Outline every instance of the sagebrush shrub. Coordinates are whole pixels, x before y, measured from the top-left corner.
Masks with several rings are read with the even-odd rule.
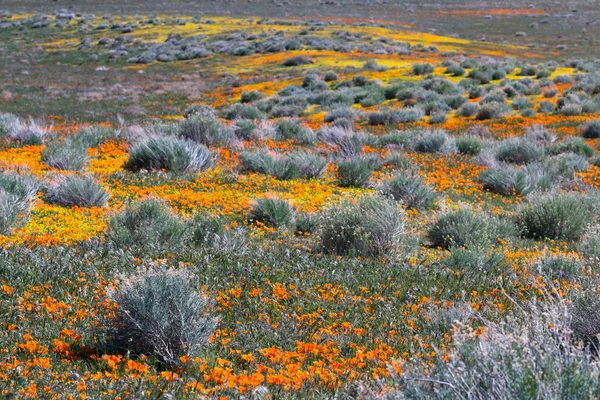
[[[122,279],[115,290],[110,293],[110,297],[118,306],[115,312],[116,317],[114,321],[110,321],[109,329],[112,347],[123,354],[146,355],[155,357],[159,363],[168,368],[177,368],[183,365],[181,357],[192,356],[209,344],[209,339],[217,325],[217,319],[210,315],[207,309],[209,304],[208,298],[195,288],[193,275],[185,269],[150,270]]]
[[[297,56],[295,56],[288,59],[283,62],[283,65],[288,67],[295,66],[304,65],[308,64],[313,63],[313,61],[310,57],[301,55]]]
[[[434,69],[433,65],[429,63],[422,63],[418,64],[413,64],[412,69],[413,73],[416,75],[423,75],[433,73]]]
[[[401,201],[404,207],[408,209],[415,209],[421,211],[433,208],[438,196],[430,186],[426,185],[420,177],[414,174],[405,172],[397,174],[392,180],[384,182],[381,187],[381,191],[385,194],[392,197],[397,201]]]
[[[291,224],[295,215],[295,211],[288,201],[279,198],[271,197],[266,197],[255,200],[252,204],[249,219],[252,222],[259,222],[269,227],[277,228]]]
[[[60,205],[66,207],[71,207],[75,206],[82,207],[102,207],[106,205],[110,197],[105,189],[91,177],[66,176],[55,184],[49,187],[48,191],[44,199],[47,203]]]
[[[563,194],[540,198],[521,208],[516,215],[516,221],[521,230],[524,237],[535,239],[551,239],[569,241],[575,241],[581,237],[591,216],[583,198],[580,196],[572,194]]]
[[[9,114],[3,114],[2,123],[2,130],[6,136],[15,142],[21,145],[40,145],[44,142],[50,131],[49,127],[45,126],[40,122],[32,119],[25,121]]]
[[[589,122],[581,127],[581,134],[583,138],[589,139],[593,139],[600,138],[600,120],[595,120]]]
[[[15,227],[20,221],[29,210],[29,203],[24,201],[16,195],[9,192],[0,186],[0,234],[5,235],[10,233],[11,229]]]
[[[214,154],[204,146],[188,140],[179,139],[174,137],[152,137],[144,141],[133,145],[129,153],[129,158],[124,165],[125,169],[136,172],[143,169],[150,171],[159,171],[163,170],[176,173],[189,173],[198,172],[211,167],[214,161]]]
[[[527,164],[541,160],[544,156],[544,150],[536,143],[523,139],[507,139],[500,143],[496,151],[495,157],[499,161],[520,165]]]
[[[518,305],[520,309],[506,319],[494,320],[478,319],[478,325],[485,327],[485,334],[477,334],[468,323],[460,323],[454,328],[452,351],[437,358],[434,363],[425,363],[419,358],[414,358],[402,366],[402,374],[393,374],[396,383],[395,390],[389,394],[389,398],[426,399],[469,399],[476,400],[499,399],[579,399],[596,398],[600,396],[600,368],[596,358],[597,351],[578,338],[583,334],[598,334],[598,294],[587,290],[581,297],[587,302],[570,308],[563,300],[547,297],[546,301],[530,302]]]
[[[593,263],[596,262],[596,263],[600,261],[600,225],[594,225],[587,229],[580,242],[578,248],[579,253],[589,261]]]
[[[193,244],[200,246],[211,245],[216,243],[225,233],[225,229],[222,218],[213,214],[205,213],[197,213],[189,223],[189,227],[190,239]]]
[[[565,139],[564,141],[555,144],[548,148],[548,153],[554,155],[571,152],[570,153],[578,154],[582,155],[586,157],[590,157],[596,154],[595,150],[590,146],[581,138],[571,138],[573,137]]]
[[[456,139],[455,143],[459,153],[461,154],[475,156],[473,155],[478,155],[481,151],[482,146],[481,142],[477,139],[472,137],[461,137]]]
[[[401,250],[402,240],[406,227],[405,214],[401,207],[393,200],[381,195],[373,194],[364,194],[355,199],[344,198],[338,203],[333,203],[322,212],[321,219],[321,243],[323,251],[339,255],[347,255],[378,258],[383,257],[392,258]]]
[[[476,103],[465,103],[460,107],[459,111],[459,115],[463,116],[464,117],[470,117],[474,116],[478,113],[479,105]]]
[[[455,247],[469,247],[488,238],[487,233],[488,221],[481,216],[473,213],[466,209],[462,208],[456,211],[440,215],[437,220],[427,229],[427,235],[433,246],[448,249]]]
[[[550,255],[544,257],[537,262],[536,266],[540,274],[548,277],[551,279],[575,280],[580,277],[583,269],[583,264],[578,259],[561,255]]]
[[[371,176],[371,169],[367,161],[360,157],[356,157],[351,159],[337,163],[337,167],[336,176],[338,185],[342,187],[350,187],[363,188],[369,183]]]
[[[505,104],[496,102],[491,102],[480,105],[476,114],[476,120],[484,120],[498,118],[503,116],[509,112],[508,108]]]
[[[366,135],[354,132],[351,127],[332,126],[330,127],[322,128],[319,132],[319,138],[326,144],[334,148],[339,155],[346,158],[356,156],[362,154],[363,148],[367,141]]]
[[[509,166],[493,169],[488,169],[479,173],[479,180],[483,185],[483,189],[503,195],[519,195],[523,196],[528,194],[537,188],[545,188],[552,185],[552,179],[544,168],[542,168],[537,164],[532,164],[526,167],[518,168]]]
[[[230,129],[224,126],[214,114],[204,113],[194,113],[180,123],[179,128],[179,134],[182,138],[196,142],[207,146],[222,145],[229,143],[234,137],[233,131]]]
[[[141,201],[129,204],[119,213],[113,216],[108,222],[108,228],[106,234],[110,241],[120,246],[142,245],[160,245],[164,244],[177,245],[181,244],[187,233],[187,227],[185,221],[171,211],[167,205],[158,199],[148,198]]]
[[[42,153],[42,161],[49,166],[60,170],[75,171],[79,171],[85,168],[89,160],[89,155],[85,146],[69,140],[47,144]]]

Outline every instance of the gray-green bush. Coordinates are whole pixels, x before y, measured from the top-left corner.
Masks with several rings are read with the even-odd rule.
[[[110,297],[118,306],[115,319],[110,321],[107,327],[110,340],[109,346],[123,354],[146,355],[155,357],[159,363],[168,368],[177,368],[183,365],[181,357],[194,355],[209,344],[209,339],[217,325],[217,319],[208,313],[209,300],[194,286],[195,278],[187,269],[160,270],[155,268],[120,280],[116,289],[110,293]]]
[[[405,214],[402,208],[394,200],[378,194],[364,194],[355,199],[344,198],[339,202],[330,204],[321,214],[320,232],[322,251],[339,255],[346,255],[377,258],[383,257],[390,258],[397,256],[402,246],[402,241],[406,228]]]

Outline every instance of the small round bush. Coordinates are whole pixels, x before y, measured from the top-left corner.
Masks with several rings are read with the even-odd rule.
[[[51,204],[56,204],[65,207],[71,207],[75,206],[82,207],[101,207],[105,206],[109,199],[109,194],[91,177],[67,176],[49,188],[44,200]]]
[[[433,132],[431,133],[427,133],[422,136],[418,139],[414,145],[414,151],[421,153],[439,153],[444,151],[448,146],[449,139],[447,135],[443,133]]]
[[[465,209],[460,209],[457,211],[441,215],[428,229],[427,235],[433,246],[439,247],[445,249],[449,249],[453,247],[468,247],[486,238],[487,223],[484,218]]]
[[[286,200],[272,197],[256,199],[252,204],[252,208],[248,219],[252,222],[259,222],[269,227],[277,228],[283,226],[289,225],[294,218],[295,211],[291,205]]]
[[[244,119],[255,120],[260,118],[264,116],[260,109],[253,105],[249,104],[244,104],[236,103],[231,106],[225,110],[224,114],[224,118],[228,120]],[[231,136],[229,129],[223,127],[220,133],[225,136],[226,139]],[[222,143],[226,143],[223,140]]]
[[[314,62],[311,58],[307,56],[299,55],[300,56],[295,56],[288,59],[283,62],[283,65],[289,67],[309,64]]]
[[[42,153],[42,161],[50,167],[61,170],[72,171],[79,171],[85,168],[89,160],[89,156],[86,147],[69,141],[64,141],[60,142],[54,142],[46,145]]]
[[[600,138],[600,120],[594,120],[586,124],[581,127],[581,134],[583,138],[590,139],[595,139]]]
[[[548,153],[552,155],[556,155],[566,153],[572,153],[581,155],[586,157],[590,157],[596,154],[595,150],[584,141],[583,139],[579,138],[570,137],[561,142],[555,144],[548,149]]]
[[[474,156],[480,154],[482,146],[480,141],[475,138],[471,137],[462,137],[457,139],[456,140],[456,145],[459,153],[461,154]]]
[[[136,172],[143,169],[150,171],[159,171],[163,170],[176,173],[185,173],[198,172],[213,166],[214,154],[204,146],[188,140],[184,140],[172,137],[152,137],[143,142],[136,144],[131,148],[129,158],[124,165],[125,169]]]
[[[565,241],[574,241],[579,239],[582,235],[590,218],[590,214],[583,199],[579,196],[570,194],[564,194],[545,197],[537,200],[528,205],[521,208],[516,215],[516,221],[521,230],[524,237],[535,239],[549,239]]]
[[[188,227],[190,235],[191,242],[198,246],[202,246],[211,245],[218,241],[225,233],[225,228],[221,217],[207,213],[197,213],[189,223]]]
[[[579,277],[582,273],[583,265],[579,260],[561,255],[557,256],[553,255],[551,256],[547,256],[541,259],[537,264],[540,274],[548,276],[553,280],[556,279],[571,279]]]
[[[335,72],[331,71],[329,71],[324,74],[323,79],[326,82],[338,81],[338,76]]]
[[[438,196],[431,187],[425,184],[421,178],[413,174],[407,172],[398,174],[392,180],[384,182],[381,188],[382,192],[397,201],[401,201],[404,207],[408,209],[415,209],[421,211],[433,208]]]
[[[544,150],[537,144],[525,139],[517,139],[519,140],[509,139],[502,142],[496,151],[495,156],[498,161],[520,165],[527,164],[537,161],[540,161],[544,156]]]
[[[251,103],[264,97],[262,93],[258,91],[254,90],[250,91],[248,91],[242,92],[240,101],[242,102],[240,103]]]
[[[167,205],[161,201],[153,198],[147,198],[147,199],[127,205],[124,210],[112,217],[108,222],[107,236],[110,241],[120,246],[143,245],[160,245],[165,244],[180,245],[187,232],[187,228],[183,220],[175,214],[171,212]]]
[[[213,114],[205,113],[194,113],[180,123],[179,128],[179,136],[184,139],[190,140],[207,146],[211,146],[221,144],[227,144],[233,137],[233,132],[222,124]]]
[[[0,235],[6,235],[21,222],[25,219],[25,214],[29,213],[29,202],[28,202],[16,195],[6,190],[2,187],[0,187]]]
[[[593,263],[600,262],[600,225],[595,225],[588,228],[581,240],[578,249],[579,253],[589,261]]]
[[[459,115],[463,116],[464,117],[471,117],[476,115],[480,106],[476,103],[465,103],[460,107],[459,111]]]
[[[406,227],[405,214],[402,208],[393,200],[378,194],[364,194],[355,199],[344,198],[338,203],[333,203],[323,211],[321,218],[321,243],[323,251],[339,255],[348,255],[375,258],[385,257],[392,258],[397,254],[401,247],[402,239]]]
[[[355,158],[338,163],[336,173],[338,185],[342,187],[352,187],[363,188],[368,184],[371,177],[371,170],[368,163],[361,158]]]
[[[503,116],[508,113],[508,109],[506,105],[501,103],[495,102],[491,102],[483,104],[479,107],[476,116],[476,120],[484,120],[496,118]]]
[[[116,288],[108,295],[118,306],[115,311],[116,317],[109,327],[112,338],[112,346],[121,354],[146,355],[155,357],[159,363],[168,368],[177,368],[183,365],[181,358],[185,356],[192,356],[209,344],[209,339],[216,328],[217,319],[207,313],[208,299],[194,287],[194,277],[185,269],[177,270],[149,270],[121,280]]]
[[[418,64],[413,64],[412,69],[413,73],[416,75],[423,75],[433,73],[434,69],[433,65],[429,63],[422,63]]]

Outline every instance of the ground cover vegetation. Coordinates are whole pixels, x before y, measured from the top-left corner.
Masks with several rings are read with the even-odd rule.
[[[467,399],[600,398],[598,351],[600,230],[600,64],[597,60],[560,55],[569,49],[556,49],[550,58],[523,44],[482,42],[353,20],[107,14],[99,16],[67,9],[41,14],[2,12],[0,19],[2,69],[7,78],[0,88],[0,395],[9,398],[280,398]],[[506,15],[492,10],[491,19]]]

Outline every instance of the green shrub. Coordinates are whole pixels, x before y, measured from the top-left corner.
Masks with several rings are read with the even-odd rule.
[[[483,185],[483,189],[503,195],[519,195],[523,196],[528,194],[535,189],[542,179],[551,179],[551,178],[539,173],[538,169],[532,168],[530,172],[525,168],[520,169],[507,167],[506,168],[490,169],[483,171],[479,174],[479,180]]]
[[[579,253],[587,260],[593,262],[591,263],[596,263],[600,261],[600,225],[595,225],[588,228],[581,240],[578,249]]]
[[[337,165],[337,169],[336,176],[338,185],[342,187],[350,187],[363,188],[369,183],[371,176],[371,170],[368,163],[363,158],[355,157],[355,158],[340,162]]]
[[[306,213],[301,213],[296,216],[295,223],[296,221],[295,228],[296,234],[301,235],[309,235],[315,232],[318,228],[318,221],[314,215]]]
[[[19,118],[14,118],[9,114],[7,118],[5,113],[2,124],[2,130],[6,131],[6,135],[15,142],[21,145],[39,145],[43,144],[49,132],[49,127],[43,125],[39,122],[31,119],[27,121],[24,121]]]
[[[338,81],[338,75],[333,71],[329,71],[324,74],[323,79],[326,82]]]
[[[413,64],[412,68],[413,74],[418,75],[424,75],[432,73],[434,69],[433,65],[429,63],[416,63],[418,64]]]
[[[430,186],[426,185],[420,177],[411,173],[404,172],[396,175],[393,179],[382,184],[381,190],[385,195],[390,196],[397,201],[401,201],[404,207],[408,209],[415,209],[421,211],[433,208],[438,196]]]
[[[474,116],[478,113],[479,105],[476,103],[465,103],[460,107],[459,111],[459,115],[463,116],[464,117],[470,117]]]
[[[233,132],[222,124],[213,114],[203,113],[194,113],[180,123],[179,128],[179,136],[184,139],[193,141],[207,146],[222,145],[229,143],[234,137]]]
[[[552,280],[558,279],[561,280],[574,280],[581,276],[583,265],[579,260],[571,257],[567,257],[563,255],[549,255],[551,256],[546,256],[539,261],[536,266],[540,274],[548,277]]]
[[[314,62],[311,58],[307,56],[299,55],[300,56],[295,56],[288,59],[283,62],[283,65],[289,67],[309,64]]]
[[[242,102],[240,103],[251,103],[264,97],[262,93],[258,91],[254,90],[250,91],[246,91],[242,92],[240,101]]]
[[[462,137],[457,139],[456,140],[456,145],[459,153],[461,154],[474,156],[480,154],[482,146],[480,141],[475,138],[471,137]]]
[[[267,226],[276,228],[288,225],[293,221],[295,213],[294,209],[286,200],[272,197],[266,197],[255,200],[252,204],[252,208],[248,219],[252,222],[259,222]]]
[[[491,102],[480,105],[477,111],[476,118],[478,120],[485,120],[497,118],[501,117],[507,114],[509,110],[505,104],[496,102]]]
[[[101,207],[105,206],[109,199],[109,194],[91,177],[80,177],[71,175],[66,177],[50,187],[44,199],[47,203],[60,205],[66,207],[71,207],[75,206],[82,207]]]
[[[127,205],[124,210],[112,217],[108,222],[107,236],[109,240],[119,246],[144,245],[159,245],[163,244],[180,245],[187,232],[187,228],[185,222],[175,214],[170,211],[167,205],[159,200],[151,198]]]
[[[486,219],[465,209],[460,209],[456,211],[440,215],[437,220],[427,229],[427,235],[433,246],[449,249],[455,247],[469,247],[487,238],[487,226]]]
[[[215,244],[225,234],[225,230],[222,218],[208,213],[197,213],[189,223],[188,231],[189,231],[191,242],[198,246],[209,246]]]
[[[539,161],[544,157],[544,151],[537,144],[525,139],[507,139],[502,142],[497,149],[495,155],[497,160],[503,162],[521,165]]]
[[[308,128],[300,124],[300,122],[298,121],[287,119],[283,119],[278,122],[276,126],[276,131],[277,135],[280,140],[293,140],[301,144],[312,144],[316,139],[314,133]]]
[[[58,142],[54,142],[46,145],[42,153],[42,161],[50,167],[61,170],[74,171],[79,171],[85,168],[89,160],[87,148],[81,145],[68,140]]]
[[[236,136],[242,140],[251,140],[253,135],[256,131],[257,127],[255,123],[249,120],[237,120],[234,126],[234,131]]]
[[[209,344],[209,339],[216,328],[217,320],[207,313],[208,299],[194,287],[194,276],[184,268],[179,270],[149,270],[121,280],[116,288],[109,296],[118,306],[115,319],[109,327],[112,338],[111,345],[122,354],[147,355],[156,357],[157,361],[167,368],[177,368],[183,366],[182,356],[193,356]]]
[[[567,103],[562,106],[559,110],[560,114],[567,116],[578,116],[582,114],[583,110],[582,105],[575,103]]]
[[[377,258],[381,257],[392,258],[396,256],[401,247],[403,234],[405,233],[405,215],[401,207],[392,200],[380,195],[370,195],[364,194],[355,199],[344,198],[338,203],[333,203],[322,212],[321,219],[321,244],[324,251],[335,254]]]
[[[224,118],[228,120],[244,119],[255,120],[262,118],[265,115],[256,106],[249,104],[244,104],[236,103],[227,108],[224,113]],[[223,127],[225,135],[230,135],[229,129]],[[225,143],[223,140],[221,143]]]
[[[430,114],[429,121],[430,124],[441,124],[446,122],[447,120],[447,114],[444,112],[438,112],[440,111]]]
[[[188,140],[184,140],[171,137],[151,137],[145,141],[134,145],[130,151],[129,158],[124,165],[125,169],[132,171],[146,170],[151,171],[159,171],[163,170],[176,173],[189,173],[198,172],[209,168],[213,165],[215,156],[204,146]]]
[[[480,277],[484,274],[492,274],[494,277],[503,272],[507,265],[505,256],[501,252],[493,251],[475,246],[475,248],[452,248],[450,256],[444,260],[444,264],[450,269],[454,271],[459,271],[463,276],[471,274],[475,274]]]
[[[11,229],[15,227],[22,221],[29,210],[29,203],[24,201],[17,196],[0,187],[0,234],[5,235],[10,234]]]
[[[70,138],[70,142],[80,145],[85,148],[95,148],[104,143],[108,141],[116,139],[118,134],[114,129],[108,127],[98,126],[87,126],[79,129],[79,132]]]
[[[0,175],[0,189],[2,189],[8,193],[15,196],[22,201],[28,203],[32,201],[37,195],[39,187],[38,183],[31,177],[23,174],[15,174],[6,172],[2,172]]]
[[[600,138],[600,120],[595,120],[589,122],[581,127],[581,134],[583,138],[589,139],[593,139]]]
[[[456,151],[455,147],[454,140],[447,135],[443,132],[427,132],[419,137],[414,144],[414,151],[421,153],[450,153]]]
[[[340,156],[344,158],[350,158],[361,155],[363,152],[363,146],[367,143],[368,137],[365,135],[356,133],[350,128],[338,126],[322,128],[319,132],[319,139],[329,146],[333,147]]]
[[[570,313],[572,317],[570,325],[576,340],[582,342],[584,346],[588,347],[596,358],[600,351],[600,343],[599,339],[600,331],[600,297],[594,292],[591,293],[583,291],[576,294],[573,299],[570,308]]]
[[[579,196],[567,194],[545,197],[541,198],[521,208],[516,215],[516,221],[521,230],[524,237],[535,239],[550,239],[566,241],[574,241],[580,238],[584,231],[587,223],[590,221],[590,214],[583,199]]]
[[[311,153],[300,151],[293,151],[288,157],[291,163],[296,166],[299,174],[299,177],[309,179],[316,179],[321,178],[327,168],[327,163],[318,155]]]
[[[433,362],[415,357],[402,366],[402,374],[394,375],[397,389],[388,394],[388,398],[419,399],[471,399],[475,400],[498,399],[579,399],[596,398],[600,396],[600,371],[593,346],[586,346],[576,339],[578,331],[596,334],[598,326],[597,311],[598,297],[596,293],[586,292],[582,298],[592,305],[571,311],[564,301],[546,296],[548,300],[518,304],[518,309],[507,318],[495,319],[477,318],[477,325],[485,327],[485,334],[475,334],[470,323],[460,323],[455,328],[450,352],[438,355]],[[581,320],[590,325],[581,329],[575,324]]]
[[[556,155],[569,152],[582,155],[586,157],[591,157],[596,153],[594,149],[586,143],[583,139],[570,137],[561,142],[557,143],[552,146],[548,148],[548,153],[552,155]]]

